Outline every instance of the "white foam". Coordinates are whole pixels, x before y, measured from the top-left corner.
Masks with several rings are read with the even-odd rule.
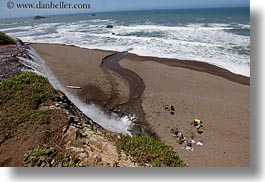
[[[237,25],[241,27],[239,28],[246,29],[250,29],[250,25],[240,24]]]
[[[34,70],[34,72],[47,78],[48,78],[53,87],[58,90],[62,91],[75,106],[76,106],[87,116],[104,128],[108,130],[116,133],[120,133],[124,135],[129,135],[131,136],[130,130],[133,126],[133,124],[134,118],[132,118],[125,116],[120,118],[117,114],[113,113],[106,113],[104,110],[97,106],[93,104],[88,104],[81,102],[79,98],[76,97],[67,91],[65,87],[63,87],[53,74],[49,68],[47,67],[45,63],[36,52],[32,49],[28,51],[33,59],[33,61],[28,59],[20,58],[23,63],[24,64]]]
[[[95,19],[91,20],[87,20],[90,22],[96,23],[103,22],[114,22],[112,20],[106,19],[105,20],[101,19]]]
[[[228,24],[222,24],[210,23],[206,26],[203,24],[190,24],[180,27],[176,27],[157,25],[136,25],[124,26],[114,25],[114,29],[109,29],[105,28],[106,22],[112,22],[112,20],[104,20],[96,19],[94,20],[88,20],[63,24],[53,23],[46,23],[37,25],[33,27],[17,27],[18,31],[20,29],[24,30],[14,33],[9,33],[9,35],[20,38],[24,41],[28,42],[45,43],[57,43],[69,45],[75,45],[81,47],[93,49],[98,49],[118,51],[122,51],[125,49],[132,48],[134,49],[128,52],[144,56],[152,56],[166,58],[171,58],[203,61],[226,69],[235,73],[250,76],[250,56],[240,52],[249,51],[250,43],[250,36],[237,35],[227,31],[233,28]],[[248,25],[238,24],[239,27],[251,27]],[[92,21],[100,22],[94,25]],[[50,32],[50,28],[55,31]],[[11,29],[3,29],[7,31]]]

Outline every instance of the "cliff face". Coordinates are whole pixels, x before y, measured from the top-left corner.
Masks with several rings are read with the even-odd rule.
[[[6,79],[11,77],[22,73],[22,69],[26,68],[25,66],[20,63],[18,57],[27,57],[26,49],[28,49],[28,47],[24,45],[1,45],[0,43],[0,82],[1,82]]]
[[[23,73],[23,69],[29,69],[20,63],[19,57],[29,58],[26,51],[29,47],[22,45],[0,45],[0,126],[1,130],[0,137],[0,166],[37,166],[39,167],[66,166],[70,167],[75,166],[124,166],[129,167],[136,166],[125,155],[122,151],[117,148],[116,143],[113,139],[118,135],[109,132],[104,129],[85,116],[77,107],[72,104],[64,94],[58,91],[54,90],[46,79],[33,73]]]
[[[173,149],[157,139],[146,136],[125,137],[108,131],[104,129],[82,113],[63,93],[54,89],[46,78],[30,72],[25,72],[25,70],[32,70],[20,62],[20,57],[32,60],[27,51],[29,47],[25,45],[21,42],[10,45],[0,45],[0,166],[49,167],[129,167],[142,166],[149,167],[153,166],[160,167],[181,167],[186,166]]]
[[[43,167],[64,166],[68,167],[77,166],[106,166],[110,167],[117,166],[135,166],[116,146],[114,139],[116,135],[108,132],[83,115],[61,92],[54,90],[46,79],[33,73],[24,73],[3,81],[0,85],[0,114],[1,144],[0,148],[1,152],[0,157],[1,166],[26,166],[30,167],[34,166]]]

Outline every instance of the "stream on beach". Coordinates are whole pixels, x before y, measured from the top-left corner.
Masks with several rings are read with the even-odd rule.
[[[28,52],[30,56],[30,59],[20,58],[21,62],[29,69],[25,69],[25,71],[32,71],[42,76],[46,77],[54,88],[63,92],[73,104],[77,106],[85,115],[101,126],[105,129],[111,131],[115,133],[132,136],[138,134],[143,134],[152,135],[151,133],[142,128],[135,123],[140,117],[140,120],[144,120],[141,104],[139,100],[144,90],[144,84],[135,84],[143,89],[137,89],[130,84],[130,91],[133,87],[134,91],[130,98],[134,99],[129,99],[128,103],[125,103],[123,107],[118,108],[128,108],[126,109],[134,108],[138,108],[139,112],[137,114],[141,113],[140,116],[141,117],[137,116],[132,112],[125,111],[121,109],[118,109],[119,112],[112,112],[94,104],[90,104],[82,102],[79,98],[68,92],[66,88],[61,85],[61,84],[48,67],[45,62],[32,47]],[[105,66],[111,68],[118,68],[118,61],[128,52],[123,52],[121,53],[117,53],[117,56],[112,56],[108,58],[108,62]],[[130,77],[133,78],[136,76],[130,73],[128,74],[122,70],[125,70],[119,66],[122,76],[127,74],[126,78]],[[126,107],[130,105],[134,107]],[[114,58],[110,61],[109,59]],[[136,79],[129,79],[134,80]]]

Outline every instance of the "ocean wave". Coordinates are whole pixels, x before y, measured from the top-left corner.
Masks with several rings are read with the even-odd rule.
[[[238,24],[236,25],[240,27],[238,28],[245,29],[250,29],[251,26],[248,24]]]
[[[113,29],[106,29],[106,22],[110,22],[113,20],[101,20],[97,19],[93,21],[102,21],[102,24],[90,24],[91,19],[77,22],[61,23],[45,23],[32,26],[21,26],[14,28],[9,28],[0,30],[8,33],[9,35],[20,38],[25,42],[56,43],[65,44],[94,49],[98,49],[118,51],[124,51],[125,49],[134,48],[129,52],[144,56],[149,56],[190,60],[197,60],[206,62],[246,76],[250,76],[250,59],[249,55],[250,45],[250,36],[246,36],[242,30],[238,30],[238,27],[249,27],[242,24],[233,25],[223,24],[189,24],[182,26],[144,25],[129,25],[127,26],[115,24]],[[241,31],[239,33],[234,31]]]
[[[95,19],[91,20],[88,20],[88,22],[98,23],[101,22],[115,22],[113,20],[107,19]]]
[[[27,21],[19,21],[15,22],[4,22],[0,23],[0,26],[11,25],[25,24],[29,22]]]

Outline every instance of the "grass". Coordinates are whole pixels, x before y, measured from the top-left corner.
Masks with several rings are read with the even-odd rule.
[[[49,124],[50,119],[49,115],[46,111],[42,111],[38,110],[39,106],[49,100],[52,100],[53,96],[56,92],[50,84],[46,78],[39,76],[34,73],[30,73],[28,72],[11,78],[0,83],[0,136],[10,133],[13,135],[16,135],[16,133],[22,124],[28,126],[34,124]]]
[[[40,167],[40,160],[45,158],[46,159],[56,154],[56,151],[54,149],[42,146],[40,146],[36,148],[28,153],[24,155],[24,166],[33,167]]]
[[[61,153],[51,148],[45,147],[38,147],[37,151],[32,153],[31,154],[30,156],[25,159],[29,160],[26,162],[30,163],[30,167],[34,167],[38,166],[37,163],[41,158],[45,157],[47,162],[51,163],[52,160],[56,161],[53,163],[55,164],[50,164],[50,167],[79,167],[80,160],[76,158],[74,158],[69,155],[65,153],[63,155],[62,151]],[[29,161],[31,162],[28,162]]]
[[[0,138],[7,136],[15,137],[24,135],[28,128],[36,132],[40,125],[45,125],[50,123],[50,117],[53,117],[49,111],[43,111],[39,110],[40,105],[52,102],[57,92],[49,83],[48,79],[31,72],[27,72],[13,77],[4,81],[0,85]],[[59,167],[77,167],[81,160],[68,156],[61,151],[56,150],[50,147],[44,146],[39,146],[30,151],[25,155],[23,165],[33,167],[39,167],[43,165],[43,162],[47,168],[47,166]],[[53,159],[56,162],[52,163]]]
[[[59,167],[78,167],[78,166],[80,162],[80,160],[76,158],[70,159],[72,158],[67,157],[69,158],[65,157],[63,161],[61,162],[61,166]]]
[[[0,45],[4,45],[15,44],[18,43],[12,38],[3,33],[0,32]]]
[[[42,167],[78,167],[80,162],[80,160],[75,158],[73,158],[66,154],[62,154],[62,152],[60,152],[51,147],[43,146],[39,146],[29,151],[24,155],[23,166],[28,167],[41,167],[44,161],[44,166]]]
[[[47,156],[45,155],[50,156],[54,153],[52,150],[52,149],[44,147],[40,147],[40,149],[39,147],[34,156],[36,157]]]
[[[134,163],[135,161],[138,165],[145,166],[147,164],[151,165],[153,167],[185,167],[187,166],[179,157],[172,147],[165,145],[164,143],[157,139],[146,136],[136,136],[132,137],[126,136],[121,136],[117,143],[120,148],[124,151],[126,155],[131,157],[133,161]]]
[[[50,148],[44,147],[39,147],[36,151],[32,156],[33,156],[37,158],[41,157],[42,156],[49,156],[53,154],[54,153]]]
[[[0,137],[3,137],[9,134],[13,137],[19,135],[19,131],[34,125],[38,125],[49,124],[49,112],[37,110],[41,104],[42,104],[52,100],[56,92],[46,78],[39,76],[34,73],[30,73],[28,72],[11,78],[0,83]],[[185,167],[186,165],[179,157],[172,147],[166,145],[159,140],[145,136],[137,136],[131,137],[127,136],[115,137],[115,138],[119,151],[123,150],[125,154],[131,158],[136,163],[141,166],[166,167]],[[31,155],[31,158],[26,158],[26,161],[32,166],[36,166],[42,156],[44,156],[50,159],[54,152],[48,148],[40,147]],[[56,161],[61,163],[56,165],[64,167],[71,167],[78,166],[81,160],[65,156]]]

